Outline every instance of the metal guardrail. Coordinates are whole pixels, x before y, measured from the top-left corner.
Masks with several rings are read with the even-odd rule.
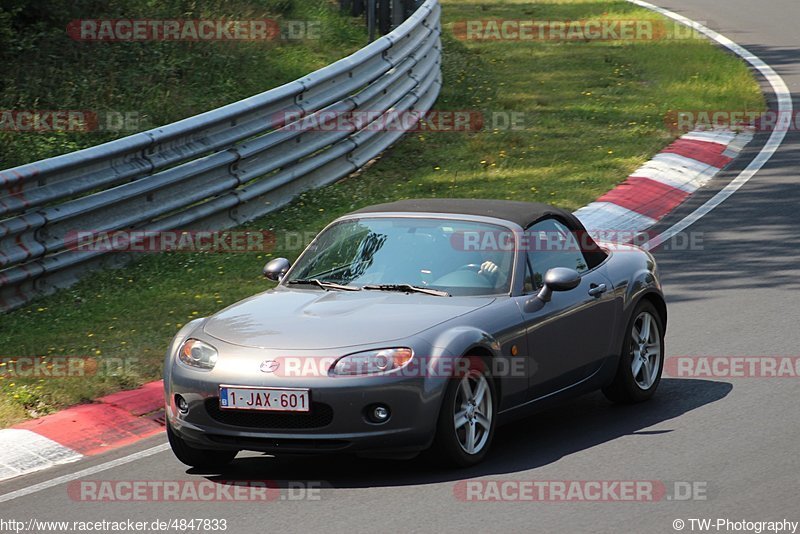
[[[290,83],[200,115],[83,150],[9,169],[0,172],[0,311],[15,309],[36,297],[70,285],[93,269],[118,265],[130,259],[130,253],[108,254],[107,250],[76,250],[71,240],[77,230],[104,232],[127,230],[220,229],[235,226],[279,208],[301,191],[328,184],[354,172],[395,142],[404,132],[362,124],[355,130],[322,131],[312,126],[314,115],[365,110],[375,114],[430,110],[441,88],[440,7],[437,0],[427,0],[409,18],[390,33],[345,58]],[[282,124],[287,112],[302,115],[306,119],[290,124]]]

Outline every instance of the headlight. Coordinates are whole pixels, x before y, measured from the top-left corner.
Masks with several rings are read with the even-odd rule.
[[[213,369],[218,359],[218,353],[215,348],[201,341],[194,339],[187,339],[180,347],[178,351],[178,357],[181,362],[191,367],[207,370]]]
[[[352,354],[341,358],[337,361],[332,369],[333,374],[338,375],[364,375],[386,373],[403,367],[409,363],[413,356],[413,351],[408,348],[391,348]]]

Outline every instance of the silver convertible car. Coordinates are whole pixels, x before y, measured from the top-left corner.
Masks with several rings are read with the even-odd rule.
[[[335,220],[320,233],[293,264],[282,258],[269,261],[263,273],[279,285],[184,326],[169,347],[164,368],[168,438],[177,459],[192,467],[222,466],[244,449],[272,454],[356,453],[364,455],[409,457],[428,449],[452,465],[465,466],[481,461],[489,450],[497,425],[531,413],[563,398],[601,389],[610,400],[632,404],[653,396],[661,378],[667,313],[654,257],[637,247],[596,242],[571,213],[543,204],[490,200],[427,199],[402,201],[364,208]]]

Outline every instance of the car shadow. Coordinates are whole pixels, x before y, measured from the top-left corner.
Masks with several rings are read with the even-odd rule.
[[[564,457],[627,435],[655,435],[672,432],[673,428],[650,431],[646,429],[722,399],[734,388],[730,383],[705,380],[664,378],[660,384],[658,394],[650,401],[636,405],[618,405],[608,402],[599,392],[586,395],[518,421],[503,426],[498,429],[492,449],[484,462],[471,468],[453,469],[440,467],[424,456],[408,460],[383,460],[344,456],[275,457],[259,455],[240,456],[229,467],[212,472],[189,468],[188,474],[203,475],[209,480],[223,482],[251,480],[268,480],[280,487],[302,483],[321,483],[321,488],[356,488],[415,485],[453,481],[491,475],[516,473],[548,465]]]

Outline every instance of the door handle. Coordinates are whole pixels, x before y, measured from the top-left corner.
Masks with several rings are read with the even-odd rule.
[[[589,296],[599,297],[608,290],[606,284],[599,284],[599,285],[592,283],[588,292]]]

